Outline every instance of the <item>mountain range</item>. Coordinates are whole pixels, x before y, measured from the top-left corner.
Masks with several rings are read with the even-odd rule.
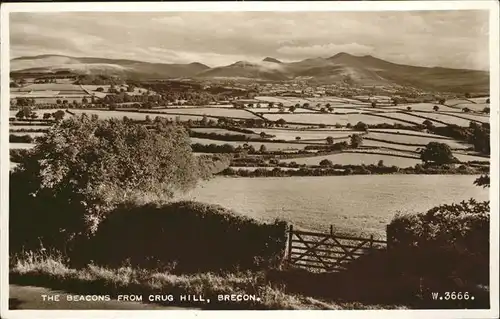
[[[42,55],[16,58],[11,60],[11,75],[18,75],[34,73],[53,73],[59,71],[68,71],[78,74],[94,74],[113,75],[121,77],[139,79],[168,78],[219,79],[279,81],[301,79],[323,83],[335,83],[342,82],[354,85],[375,85],[392,86],[396,85],[409,86],[432,91],[472,92],[489,92],[489,72],[476,70],[413,66],[393,63],[369,55],[357,56],[346,53],[339,53],[327,58],[311,58],[296,62],[285,63],[271,57],[267,57],[259,62],[239,61],[229,65],[212,68],[201,63],[177,64],[155,63],[131,60],[84,57],[74,57],[59,55]]]

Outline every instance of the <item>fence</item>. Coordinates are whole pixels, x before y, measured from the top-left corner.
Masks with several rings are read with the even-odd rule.
[[[290,226],[288,238],[286,258],[288,265],[309,268],[331,272],[341,271],[347,269],[348,264],[363,255],[380,249],[384,249],[388,246],[386,241],[378,240],[373,239],[373,235],[369,238],[365,238],[341,236],[334,235],[333,230],[333,226],[330,226],[330,233],[324,233],[295,230]]]

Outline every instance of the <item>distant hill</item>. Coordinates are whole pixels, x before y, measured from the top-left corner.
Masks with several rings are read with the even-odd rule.
[[[132,60],[85,57],[73,57],[57,55],[40,55],[32,57],[22,57],[11,60],[11,72],[18,73],[54,73],[60,71],[69,71],[78,74],[97,74],[114,75],[133,78],[139,78],[162,77],[175,78],[190,77],[210,68],[203,64],[196,62],[188,64],[175,64],[153,63]]]
[[[313,58],[291,63],[285,63],[271,57],[266,57],[260,62],[251,62],[241,61],[225,66],[211,68],[198,62],[187,64],[172,64],[156,63],[128,60],[81,57],[73,57],[58,55],[43,55],[31,57],[22,57],[11,60],[11,73],[19,74],[32,73],[53,73],[59,71],[68,71],[78,74],[105,74],[137,79],[166,78],[232,79],[244,79],[274,81],[283,81],[295,79],[305,79],[322,83],[330,83],[343,82],[359,85],[400,85],[416,87],[427,90],[461,92],[489,92],[489,72],[463,69],[455,69],[436,67],[421,67],[392,63],[369,55],[363,56],[356,56],[346,53],[339,53],[328,58]]]

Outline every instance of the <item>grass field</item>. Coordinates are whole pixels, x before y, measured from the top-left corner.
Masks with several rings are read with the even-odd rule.
[[[459,160],[463,162],[474,161],[490,161],[490,159],[488,158],[477,156],[465,154],[455,153],[453,155]]]
[[[437,112],[432,113],[420,112],[415,112],[415,114],[428,118],[431,120],[438,120],[444,122],[448,124],[455,124],[455,125],[468,127],[471,121],[460,118],[452,116],[453,115]]]
[[[486,101],[490,98],[488,97],[480,97],[476,98],[471,98],[467,100],[474,102],[478,104],[486,104]]]
[[[79,92],[84,95],[85,91],[78,85],[71,84],[55,83],[43,83],[41,84],[31,84],[20,88],[20,91],[62,91]]]
[[[466,104],[471,102],[466,99],[449,99],[451,100],[446,100],[444,104],[450,106],[455,106],[459,104]]]
[[[24,135],[28,135],[32,137],[38,137],[43,135],[46,133],[40,132],[10,132],[11,135],[21,136]]]
[[[191,128],[190,130],[195,132],[206,133],[212,133],[224,135],[226,134],[237,135],[243,135],[254,138],[260,138],[260,135],[256,134],[249,134],[240,132],[232,131],[227,129],[219,128]]]
[[[445,105],[441,105],[432,103],[418,103],[414,104],[407,104],[395,106],[390,107],[399,109],[404,110],[406,111],[408,107],[411,107],[412,112],[413,111],[434,111],[434,106],[438,106],[440,111],[446,111],[455,112],[460,111],[455,108],[452,108]]]
[[[43,125],[10,125],[9,128],[9,130],[13,131],[24,130],[37,130],[41,129],[46,130],[50,128],[50,126],[45,125],[41,126]]]
[[[274,107],[270,109],[267,107],[255,108],[257,107],[254,107],[250,108],[245,108],[245,110],[246,110],[257,113],[277,113],[281,110],[278,109],[280,108]],[[302,108],[297,108],[294,113],[317,113],[316,111],[308,109]],[[289,114],[288,108],[286,108],[286,113],[282,113],[285,114]]]
[[[9,149],[30,149],[34,147],[35,145],[36,144],[28,143],[9,143]]]
[[[403,151],[415,152],[419,147],[417,146],[411,146],[395,144],[384,142],[369,140],[365,139],[364,141],[363,139],[363,146],[372,147],[376,147],[393,149],[397,149]]]
[[[270,171],[276,168],[274,167],[241,167],[231,166],[232,169],[237,170],[241,169],[249,171],[253,171],[252,172],[258,169],[261,169],[269,171]],[[296,171],[300,169],[298,168],[280,167],[280,169],[284,171],[289,171],[291,170]]]
[[[257,119],[258,117],[251,113],[247,111],[239,109],[220,108],[212,107],[208,107],[204,108],[179,108],[181,109],[172,108],[158,110],[165,113],[181,113],[191,115],[200,115],[224,117],[236,118],[240,118]]]
[[[336,139],[343,139],[347,138],[351,135],[360,132],[346,130],[342,131],[325,131],[297,130],[275,129],[253,129],[258,135],[261,132],[265,132],[266,134],[275,135],[276,137],[272,139],[295,140],[298,135],[302,140],[317,139],[324,139],[326,142],[326,138],[330,136]]]
[[[371,132],[376,132],[392,134],[407,134],[415,136],[419,136],[430,137],[445,139],[449,139],[451,138],[436,135],[434,134],[425,132],[408,130],[400,129],[376,129],[374,128],[369,130]]]
[[[484,123],[489,123],[490,120],[489,115],[480,115],[468,113],[455,113],[450,115],[452,115],[452,116],[465,118],[468,119],[479,122]]]
[[[414,166],[423,162],[418,159],[413,159],[400,157],[381,154],[372,154],[350,153],[341,153],[337,154],[309,157],[289,159],[283,159],[282,162],[295,162],[299,164],[314,165],[319,165],[320,162],[325,159],[331,160],[333,164],[356,165],[366,164],[364,165],[375,164],[375,165],[381,160],[383,160],[385,165],[390,166],[395,165],[402,168],[407,167]]]
[[[454,149],[466,149],[472,146],[471,145],[465,144],[459,142],[451,139],[443,139],[430,137],[418,136],[411,136],[405,135],[391,134],[376,132],[369,132],[365,137],[378,139],[383,140],[389,142],[411,144],[416,144],[424,146],[431,142],[436,142],[443,143],[448,145]]]
[[[365,123],[371,125],[386,123],[391,123],[408,124],[403,122],[396,120],[387,119],[379,117],[362,114],[339,115],[331,114],[314,114],[265,114],[264,117],[269,120],[273,121],[277,121],[281,118],[288,122],[304,123],[311,124],[319,124],[334,125],[338,123],[345,126],[348,122],[354,125],[360,121]]]
[[[473,111],[478,112],[482,112],[486,107],[490,107],[490,105],[488,104],[469,103],[468,103],[463,103],[465,104],[458,104],[454,107],[462,109],[464,108],[468,108]],[[457,109],[457,111],[461,111],[459,110]]]

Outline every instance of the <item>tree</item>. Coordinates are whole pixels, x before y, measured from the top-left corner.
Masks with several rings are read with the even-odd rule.
[[[465,107],[461,110],[465,113],[469,113],[470,111],[471,110],[467,107]]]
[[[52,115],[56,121],[59,121],[63,119],[65,115],[65,112],[61,110],[57,110],[59,111],[54,112]]]
[[[361,121],[357,123],[354,127],[355,130],[360,131],[367,131],[368,129],[368,125],[363,122],[362,123]]]
[[[260,135],[261,138],[265,138],[266,137],[266,133],[265,132],[261,132]]]
[[[62,100],[61,99],[57,99],[56,102],[57,106],[58,105],[62,104]]]
[[[88,104],[88,100],[85,96],[82,100],[82,104]]]
[[[465,93],[464,95],[466,99],[472,98],[471,97],[470,93]]]
[[[285,111],[285,108],[281,102],[279,105],[279,112],[282,113]]]
[[[357,148],[362,145],[362,143],[363,139],[361,135],[357,134],[352,134],[350,138],[350,144],[352,148]]]
[[[149,115],[146,115],[145,118],[145,122],[149,124],[153,122],[152,121]]]
[[[441,105],[445,105],[443,104],[447,101],[443,98],[440,98],[438,101],[438,103]]]
[[[333,166],[333,162],[331,160],[325,159],[321,161],[320,161],[319,165],[325,167],[329,167]]]
[[[430,130],[434,128],[435,127],[433,123],[429,120],[424,120],[422,124],[428,129]]]
[[[263,143],[260,147],[260,150],[259,148],[260,153],[266,153],[267,151],[267,149],[265,145]]]
[[[371,103],[371,107],[375,108],[377,105],[378,104],[374,101],[372,102]]]
[[[43,119],[46,120],[50,119],[52,115],[49,113],[44,113],[43,115]]]
[[[105,90],[101,87],[99,87],[95,90],[98,92],[102,92]]]
[[[26,119],[30,118],[33,113],[30,107],[26,106],[24,106],[16,113],[15,117],[21,119],[26,118]]]
[[[478,186],[482,186],[484,188],[489,188],[490,186],[490,176],[488,175],[481,175],[481,176],[477,178],[474,182],[474,185]]]
[[[438,107],[440,106],[435,105],[433,108],[434,111],[438,112],[440,108]]]
[[[408,111],[411,111],[412,109],[409,105],[407,108]]]
[[[24,245],[28,236],[39,246],[39,238],[45,244],[56,244],[63,245],[74,236],[91,234],[109,212],[122,203],[144,202],[144,195],[153,200],[167,200],[178,192],[183,192],[194,187],[200,178],[207,179],[212,172],[198,160],[192,153],[188,134],[182,126],[168,125],[156,130],[151,130],[140,124],[127,124],[115,119],[103,120],[91,119],[85,115],[72,117],[59,123],[43,136],[37,139],[37,147],[24,156],[17,169],[10,176],[11,195],[9,201],[11,212],[16,215],[13,224],[16,232],[27,231],[29,236],[23,235]]]
[[[487,98],[486,100],[486,104],[487,102],[489,105],[490,101],[490,98]]]
[[[282,118],[281,118],[277,120],[276,123],[276,124],[280,126],[284,126],[287,122]]]
[[[393,99],[393,101],[392,101],[394,106],[398,106],[398,100],[397,99]]]
[[[488,114],[490,114],[490,108],[489,107],[485,107],[483,110],[483,113]]]
[[[334,142],[334,138],[330,136],[329,136],[326,138],[327,144],[332,145]]]
[[[294,111],[295,113],[296,107],[292,105],[292,106],[289,107],[289,111],[293,113]]]
[[[296,138],[294,138],[298,141],[302,139],[301,138],[300,136],[296,136]]]
[[[380,167],[384,167],[385,165],[384,166],[384,161],[383,160],[379,160],[377,166]]]
[[[457,161],[453,154],[449,145],[443,143],[435,142],[429,142],[420,152],[420,156],[422,161],[426,163],[431,162],[438,164],[449,164],[454,163]]]

